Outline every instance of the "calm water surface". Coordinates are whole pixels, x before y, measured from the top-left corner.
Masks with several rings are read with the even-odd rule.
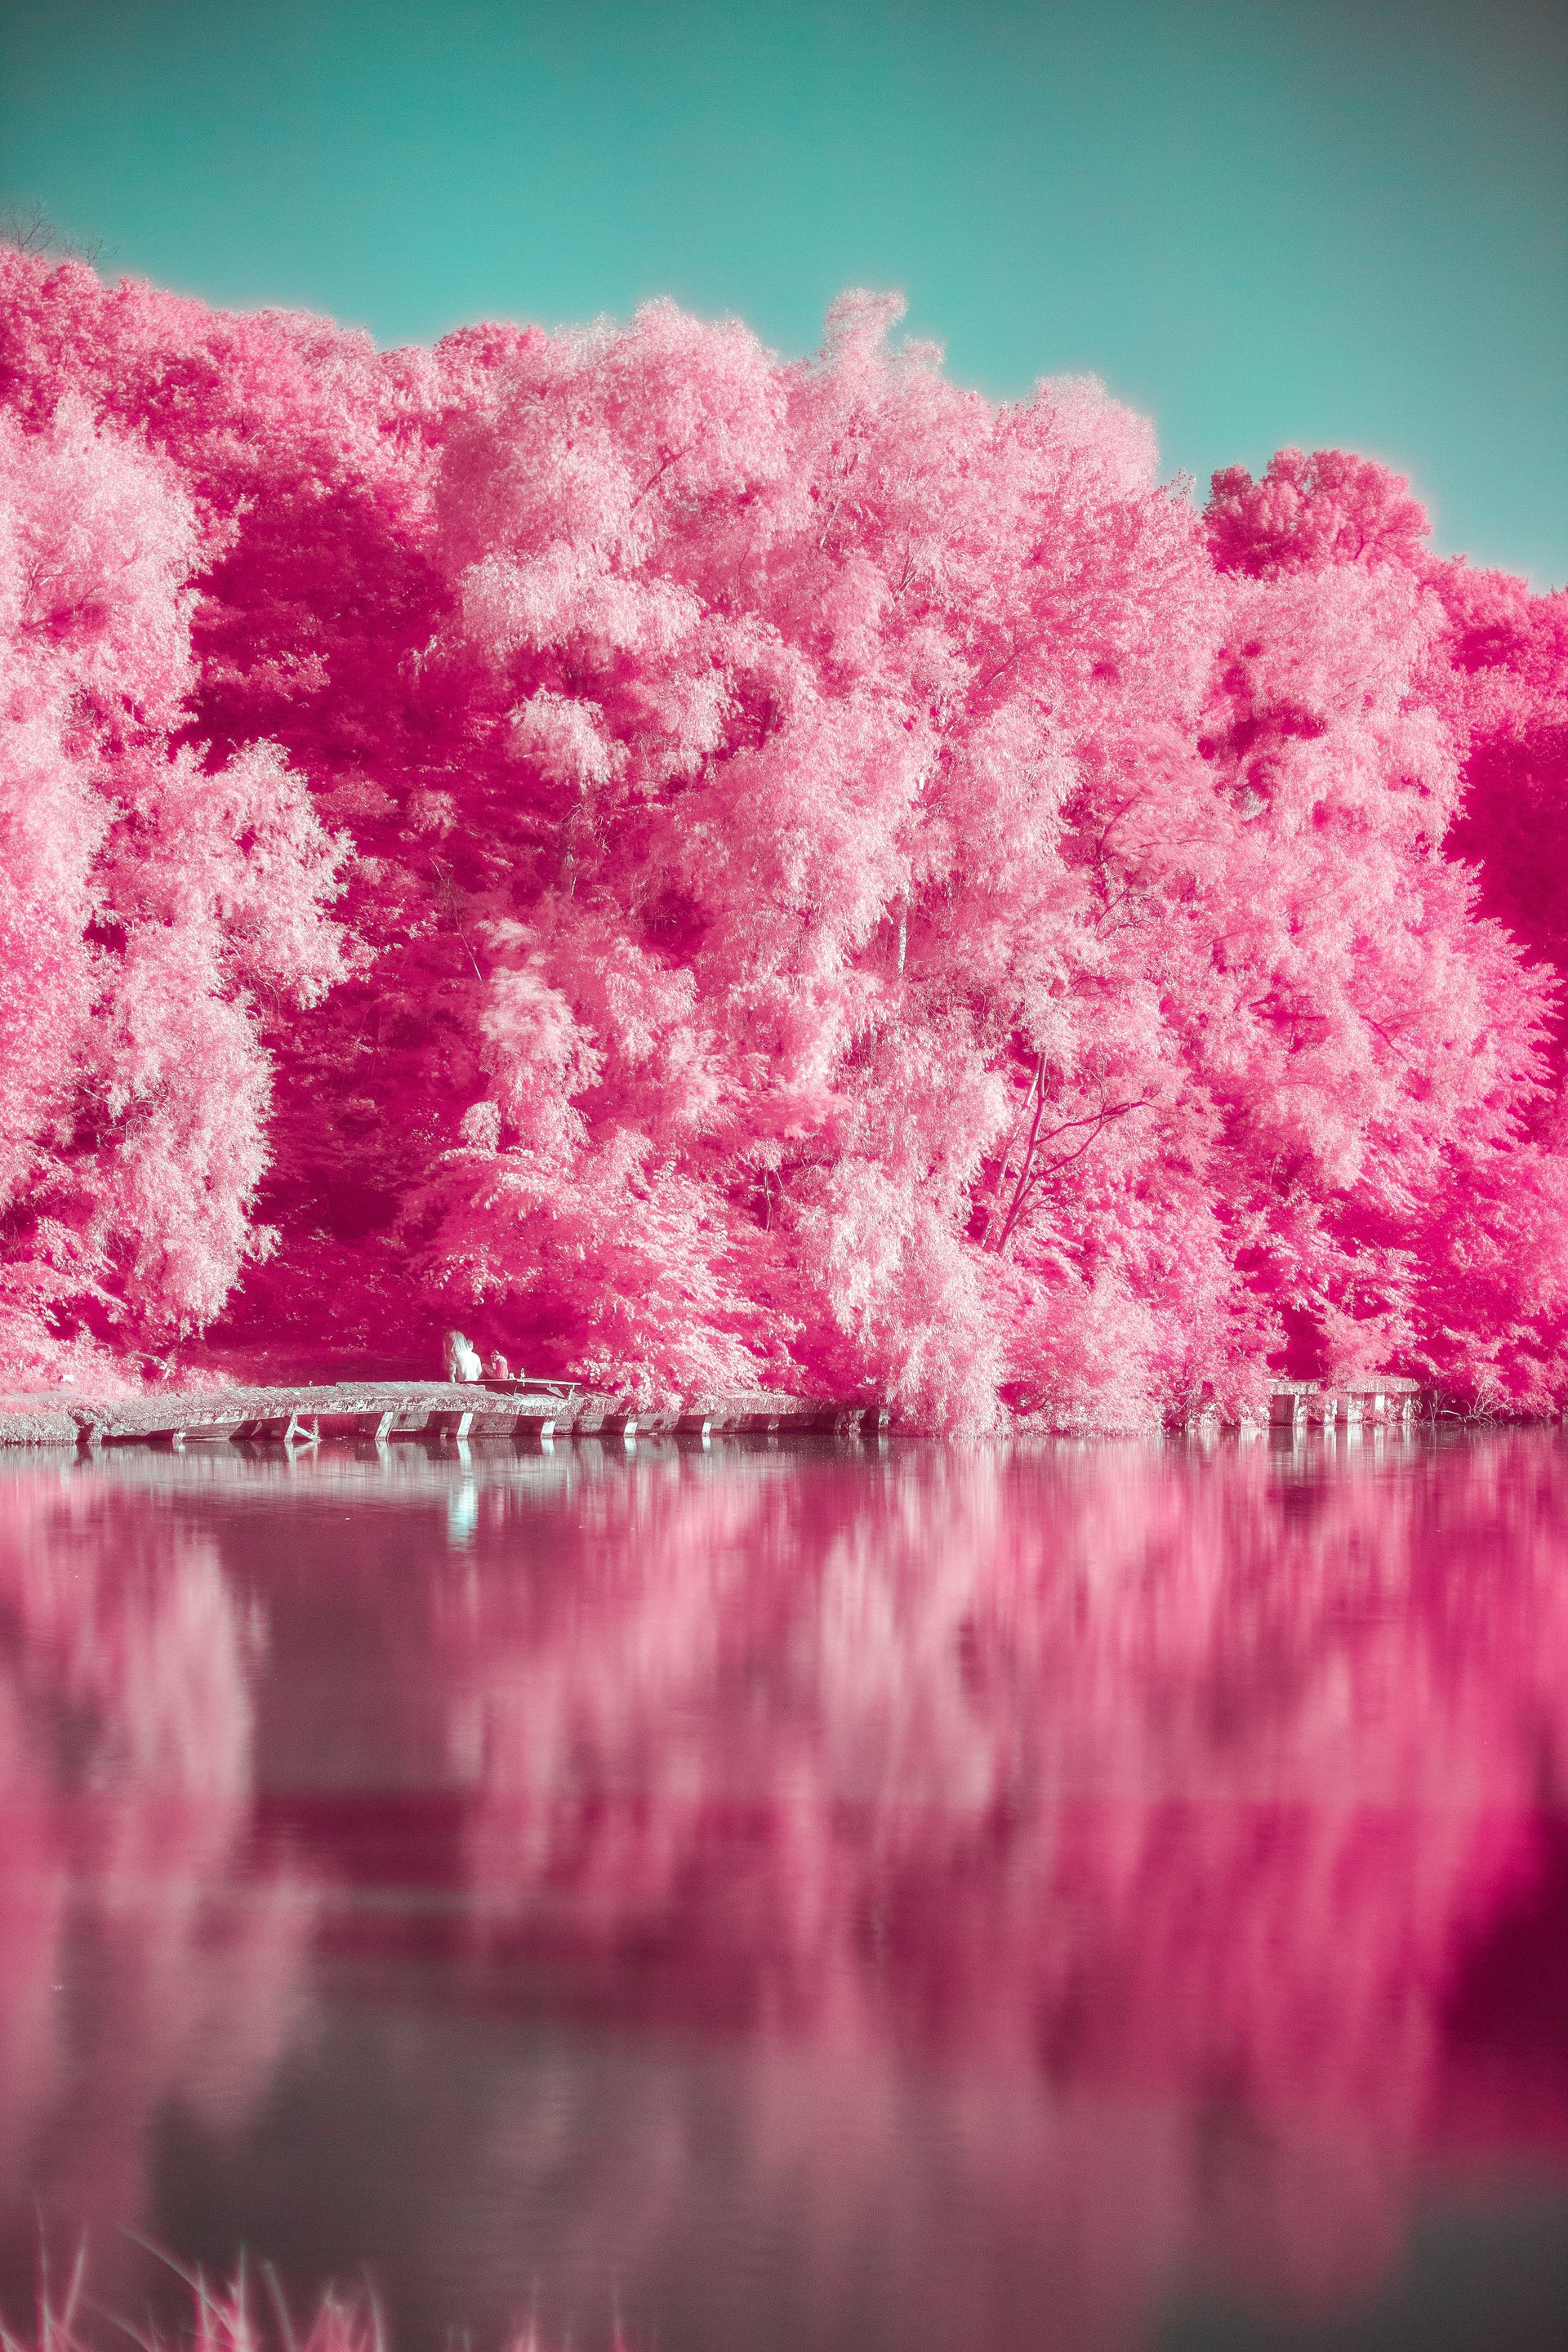
[[[273,2258],[294,2291],[370,2273],[403,2352],[428,2352],[461,2329],[485,2352],[531,2311],[555,2341],[599,2352],[615,2330],[668,2352],[1006,2352],[1041,2347],[1558,2346],[1568,2341],[1568,1444],[1552,1433],[1359,1445],[981,1449],[563,1448],[552,1455],[201,1456],[0,1463],[0,2305],[22,2315],[43,2241],[60,2261],[87,2235],[95,2295],[138,2315],[169,2291],[142,2237],[219,2268],[243,2246]]]

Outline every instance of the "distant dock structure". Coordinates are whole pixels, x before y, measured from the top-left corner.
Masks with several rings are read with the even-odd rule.
[[[1415,1378],[1379,1373],[1368,1374],[1339,1383],[1275,1378],[1268,1386],[1267,1413],[1226,1414],[1216,1402],[1202,1402],[1184,1414],[1178,1426],[1189,1435],[1227,1428],[1292,1437],[1309,1432],[1408,1430],[1421,1415],[1426,1391]]]
[[[1404,1428],[1415,1422],[1420,1401],[1420,1384],[1415,1379],[1379,1374],[1365,1376],[1339,1385],[1307,1381],[1279,1381],[1270,1394],[1270,1428],[1289,1431],[1354,1426]]]

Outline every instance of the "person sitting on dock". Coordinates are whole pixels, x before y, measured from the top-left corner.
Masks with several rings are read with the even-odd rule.
[[[490,1356],[484,1366],[485,1377],[493,1380],[508,1380],[510,1376],[510,1361],[503,1352],[497,1349]]]
[[[479,1355],[461,1331],[453,1328],[445,1334],[444,1348],[445,1365],[448,1381],[459,1383],[478,1382],[482,1377],[482,1366]]]

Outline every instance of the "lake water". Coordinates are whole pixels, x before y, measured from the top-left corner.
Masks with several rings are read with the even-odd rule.
[[[1453,1438],[1098,1447],[564,1446],[552,1454],[199,1455],[0,1461],[0,2305],[24,2316],[43,2245],[63,2265],[86,2233],[93,2295],[121,2311],[172,2310],[170,2277],[142,2241],[222,2271],[247,2247],[304,2300],[325,2280],[374,2279],[400,2352],[430,2352],[461,2330],[484,2352],[532,2314],[552,2343],[697,2352],[1007,2352],[1046,2347],[1559,2347],[1568,2340],[1568,1440],[1540,1431]]]

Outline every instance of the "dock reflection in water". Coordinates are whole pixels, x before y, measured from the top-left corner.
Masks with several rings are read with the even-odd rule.
[[[41,2226],[57,2260],[88,2232],[94,2294],[137,2314],[168,2290],[132,2231],[220,2268],[245,2244],[300,2291],[370,2269],[405,2352],[466,2327],[482,2352],[521,2315],[592,2352],[614,2333],[676,2352],[1134,2346],[1554,2344],[1568,2336],[1568,1450],[1550,1433],[1452,1441],[1083,1448],[582,1448],[550,1454],[21,1459],[0,1464],[0,2300],[14,2321],[31,2297]]]

